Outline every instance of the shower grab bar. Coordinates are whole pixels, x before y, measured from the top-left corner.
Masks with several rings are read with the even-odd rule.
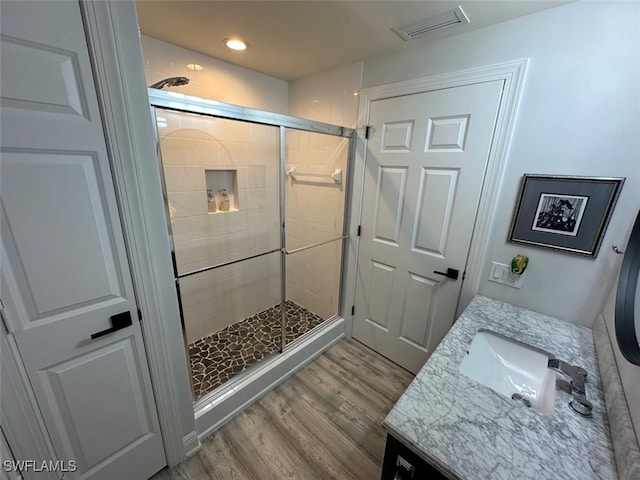
[[[342,169],[335,169],[334,172],[330,174],[326,173],[307,173],[297,172],[295,165],[287,171],[287,175],[296,181],[325,184],[337,185],[342,184]]]
[[[345,240],[343,239],[349,238],[349,235],[343,235],[320,243],[298,248],[290,251],[285,249],[283,250],[286,255],[289,255],[295,253],[313,248],[320,246],[340,240]]]
[[[181,274],[177,275],[176,281],[183,278],[197,274],[220,268],[234,264],[253,259],[258,258],[263,256],[281,251],[281,249],[280,248],[250,256],[239,259],[218,264],[212,266],[206,267]]]

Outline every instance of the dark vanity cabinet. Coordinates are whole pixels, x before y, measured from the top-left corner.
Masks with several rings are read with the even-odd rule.
[[[436,480],[447,479],[440,472],[426,462],[394,437],[389,434],[387,436],[381,480]]]

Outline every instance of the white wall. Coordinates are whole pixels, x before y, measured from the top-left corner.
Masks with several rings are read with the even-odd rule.
[[[640,366],[635,365],[626,360],[620,351],[615,335],[615,303],[618,283],[616,279],[611,289],[603,313],[618,369],[635,431],[640,439]],[[640,288],[636,296],[636,306],[640,301]],[[638,306],[635,311],[638,312]]]
[[[617,286],[617,282],[615,282],[612,288],[603,312],[614,353],[618,369],[635,431],[640,433],[640,367],[629,362],[623,357],[619,349],[615,335],[615,317],[614,313],[615,307],[615,301]]]
[[[362,87],[362,73],[363,63],[359,62],[354,64],[302,78],[289,83],[289,114],[295,116],[348,127],[355,128],[357,123],[359,98],[357,94]]]
[[[169,88],[178,92],[212,100],[284,114],[288,113],[288,82],[241,67],[168,43],[146,36],[141,36],[145,74],[149,85],[168,77],[183,76],[190,78],[190,84],[183,86]],[[191,63],[197,63],[205,68],[200,71],[192,71],[185,66]]]
[[[604,303],[608,288],[617,273],[617,259],[610,249],[612,244],[622,245],[629,227],[640,206],[640,136],[637,129],[640,124],[640,2],[577,2],[429,44],[419,45],[403,53],[382,57],[364,62],[363,87],[370,87],[527,57],[531,59],[506,171],[497,203],[497,214],[492,223],[492,237],[483,275],[485,280],[491,260],[507,263],[518,252],[525,252],[530,258],[529,268],[523,279],[523,288],[519,290],[482,280],[480,293],[582,325],[591,326]],[[524,173],[628,177],[596,260],[506,242],[521,178]]]

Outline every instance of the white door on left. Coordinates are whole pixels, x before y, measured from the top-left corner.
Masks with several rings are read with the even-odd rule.
[[[66,1],[54,2],[21,2],[3,1],[0,33],[1,85],[0,177],[2,272],[2,297],[11,329],[58,459],[77,462],[78,471],[65,473],[65,478],[124,480],[149,478],[166,463],[113,181],[79,2]]]

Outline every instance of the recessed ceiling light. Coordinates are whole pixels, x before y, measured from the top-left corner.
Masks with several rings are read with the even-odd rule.
[[[248,45],[243,41],[239,39],[231,38],[229,38],[224,40],[225,45],[229,48],[233,50],[242,51],[247,49]]]
[[[200,71],[204,69],[205,68],[201,65],[194,63],[189,63],[191,64],[187,64],[187,68],[194,71]]]

